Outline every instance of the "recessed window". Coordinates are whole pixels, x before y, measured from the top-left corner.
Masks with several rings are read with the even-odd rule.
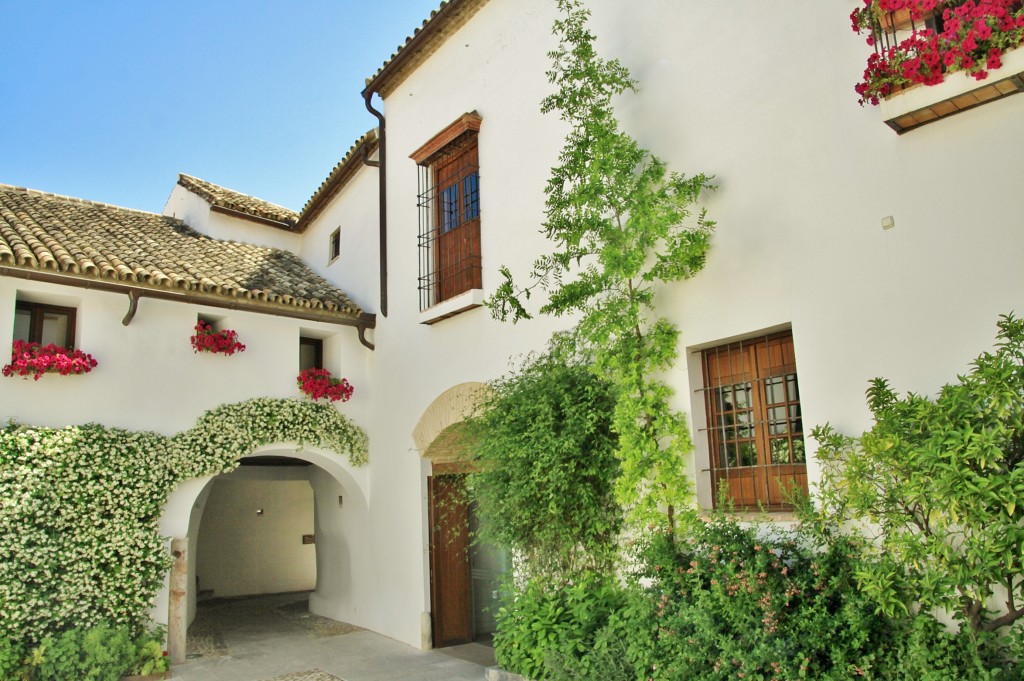
[[[789,507],[788,496],[793,488],[807,492],[806,459],[798,382],[792,334],[786,332],[703,350],[702,361],[708,420],[708,437],[716,507],[725,500],[718,498],[721,488],[725,490],[737,508],[783,509]]]
[[[301,371],[311,368],[323,368],[323,339],[302,336],[299,342],[299,367]]]
[[[15,309],[15,321],[13,339],[28,342],[35,342],[43,345],[54,344],[69,349],[74,349],[76,312],[75,308],[57,306],[21,301],[17,301]]]
[[[340,228],[333,231],[330,235],[329,242],[329,262],[332,262],[340,256]]]
[[[419,275],[420,309],[424,310],[468,291],[482,288],[480,221],[481,215],[479,161],[477,138],[481,120],[479,114],[471,113],[464,115],[414,153],[412,157],[420,167],[418,204],[419,210]]]

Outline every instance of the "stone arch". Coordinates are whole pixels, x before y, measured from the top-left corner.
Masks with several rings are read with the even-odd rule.
[[[483,382],[466,382],[450,388],[437,397],[424,412],[412,433],[415,447],[422,457],[436,463],[447,463],[458,457],[458,442],[461,438],[461,424],[487,394],[488,388]]]

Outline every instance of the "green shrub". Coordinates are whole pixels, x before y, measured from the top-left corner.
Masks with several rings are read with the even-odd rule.
[[[946,610],[963,625],[979,634],[999,631],[1024,617],[1024,505],[1021,501],[1024,490],[1024,321],[1009,314],[1000,318],[995,351],[982,353],[956,382],[943,386],[935,397],[910,393],[901,398],[883,378],[873,379],[866,396],[875,424],[855,439],[826,425],[814,429],[822,471],[819,489],[822,514],[866,535],[865,546],[879,555],[857,576],[862,589],[868,590],[890,614],[909,611],[913,604]]]
[[[647,643],[646,674],[653,679],[801,679],[884,678],[890,661],[886,651],[893,648],[894,626],[885,618],[875,614],[875,603],[853,587],[854,547],[837,537],[821,552],[814,551],[808,537],[776,526],[743,525],[721,513],[708,522],[690,521],[689,538],[676,540],[662,533],[650,536],[643,553],[643,564],[634,587],[646,595],[647,610],[635,608],[628,629],[654,633],[654,640]],[[642,644],[634,643],[633,650],[642,651]]]
[[[47,636],[41,643],[42,659],[35,670],[35,678],[39,681],[118,681],[134,661],[136,652],[134,641],[128,628],[100,625],[89,629],[79,628],[71,629],[57,636]]]
[[[21,644],[6,637],[0,637],[0,680],[7,681],[19,680],[23,678],[27,668],[27,649]]]
[[[135,675],[148,675],[163,672],[169,670],[169,660],[163,649],[163,628],[153,632],[146,633],[134,641],[134,660],[128,673]]]
[[[546,666],[556,659],[564,665],[567,660],[583,660],[594,647],[594,636],[605,627],[611,614],[623,606],[624,594],[614,581],[597,573],[588,572],[577,575],[572,581],[554,585],[542,578],[533,579],[522,586],[497,613],[498,627],[494,640],[496,658],[502,668],[536,680],[551,678]],[[589,663],[579,662],[587,668]]]
[[[507,549],[520,557],[520,572],[560,577],[584,570],[609,570],[618,551],[616,542],[623,515],[613,496],[613,484],[619,469],[611,420],[614,398],[611,385],[595,375],[585,361],[574,350],[554,342],[543,355],[531,357],[513,373],[491,384],[491,392],[477,416],[468,422],[478,472],[470,476],[471,493],[481,514],[481,539]]]

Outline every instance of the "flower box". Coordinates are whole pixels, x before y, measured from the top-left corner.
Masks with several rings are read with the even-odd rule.
[[[173,678],[173,673],[169,671],[145,675],[135,675],[123,676],[120,681],[156,681]]]
[[[880,102],[879,107],[886,124],[900,135],[909,130],[934,121],[1024,90],[1024,49],[1015,49],[1003,55],[1001,68],[990,72],[987,80],[979,81],[966,72],[957,72],[946,75],[945,80],[937,85],[909,87],[893,94]]]
[[[324,399],[346,402],[351,398],[354,389],[345,378],[333,378],[329,370],[318,368],[310,368],[300,372],[297,378],[297,383],[301,392],[313,400]]]
[[[34,380],[39,380],[45,373],[56,373],[64,376],[88,373],[99,364],[91,355],[78,350],[70,350],[54,344],[43,346],[38,343],[15,340],[13,344],[11,361],[0,370],[3,376],[20,376],[26,378],[32,373]]]
[[[195,353],[207,353],[231,355],[236,353],[245,351],[246,346],[239,341],[237,332],[233,330],[216,330],[207,321],[199,320],[194,328],[195,334],[190,337],[190,341]]]

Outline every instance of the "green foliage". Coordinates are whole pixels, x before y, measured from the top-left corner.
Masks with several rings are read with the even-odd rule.
[[[158,632],[148,632],[135,641],[134,661],[128,672],[133,675],[151,675],[167,671],[169,667],[169,659],[163,648],[163,630],[159,628]]]
[[[366,460],[366,435],[333,407],[304,401],[260,398],[210,411],[190,430],[170,438],[153,433],[139,433],[92,424],[58,429],[11,425],[0,431],[0,635],[33,646],[48,634],[104,624],[138,626],[143,620],[171,562],[165,543],[158,531],[160,512],[171,489],[184,480],[234,469],[238,459],[260,445],[282,442],[323,445],[348,455],[355,466]]]
[[[42,661],[36,666],[34,678],[40,681],[67,681],[71,679],[86,681],[118,681],[134,660],[135,648],[129,628],[100,625],[92,628],[73,628],[59,635],[45,637],[39,647],[42,652]]]
[[[886,663],[883,652],[892,645],[892,630],[886,621],[874,614],[874,603],[851,586],[856,553],[848,542],[837,537],[820,552],[813,549],[809,536],[772,525],[742,524],[720,513],[707,522],[690,518],[686,541],[675,541],[660,532],[647,538],[639,585],[647,584],[648,609],[638,630],[657,632],[646,660],[647,674],[654,679],[849,679],[863,674],[873,678],[887,678],[879,669]]]
[[[924,609],[945,608],[975,632],[995,631],[1024,617],[1024,511],[1024,429],[1024,323],[1011,315],[1000,318],[996,350],[979,355],[969,372],[943,388],[935,399],[911,393],[900,399],[882,378],[872,382],[867,394],[875,425],[856,439],[840,434],[828,425],[814,429],[822,471],[820,490],[823,515],[840,520],[855,520],[879,556],[857,575],[862,588],[876,598],[887,613],[905,612],[915,602]]]
[[[530,579],[497,613],[498,629],[494,639],[496,658],[502,668],[538,681],[551,678],[547,666],[552,660],[581,659],[594,647],[594,635],[604,627],[610,614],[622,606],[623,594],[613,579],[594,572],[578,573],[570,582],[554,583],[545,578]]]
[[[26,672],[28,660],[25,646],[14,640],[4,637],[0,637],[0,679],[12,681],[21,681],[26,678]]]
[[[507,267],[500,270],[505,280],[488,303],[497,318],[517,320],[530,317],[524,302],[538,286],[549,295],[541,313],[576,316],[575,341],[594,355],[594,369],[616,385],[613,425],[619,436],[620,477],[616,484],[616,497],[638,519],[654,517],[659,507],[680,505],[690,499],[690,483],[681,459],[693,448],[683,416],[670,408],[671,388],[657,377],[674,364],[678,331],[670,321],[653,316],[656,284],[686,279],[702,269],[713,225],[701,209],[693,216],[693,207],[710,184],[707,176],[686,177],[668,171],[665,163],[651,155],[619,127],[611,101],[636,87],[626,68],[616,60],[603,60],[594,49],[595,36],[587,28],[589,13],[577,0],[558,0],[563,16],[553,26],[561,46],[550,55],[554,62],[548,78],[558,89],[543,101],[542,112],[557,112],[570,128],[559,161],[547,183],[545,231],[555,250],[535,260],[529,287],[517,288]]]
[[[616,554],[621,512],[611,491],[618,470],[615,435],[611,431],[610,415],[614,398],[610,384],[594,375],[582,359],[556,343],[544,354],[529,358],[513,373],[491,384],[491,392],[477,416],[468,422],[478,472],[470,475],[470,485],[482,519],[481,539],[510,550],[521,559],[521,572],[554,576],[573,574],[584,569],[609,569]]]

